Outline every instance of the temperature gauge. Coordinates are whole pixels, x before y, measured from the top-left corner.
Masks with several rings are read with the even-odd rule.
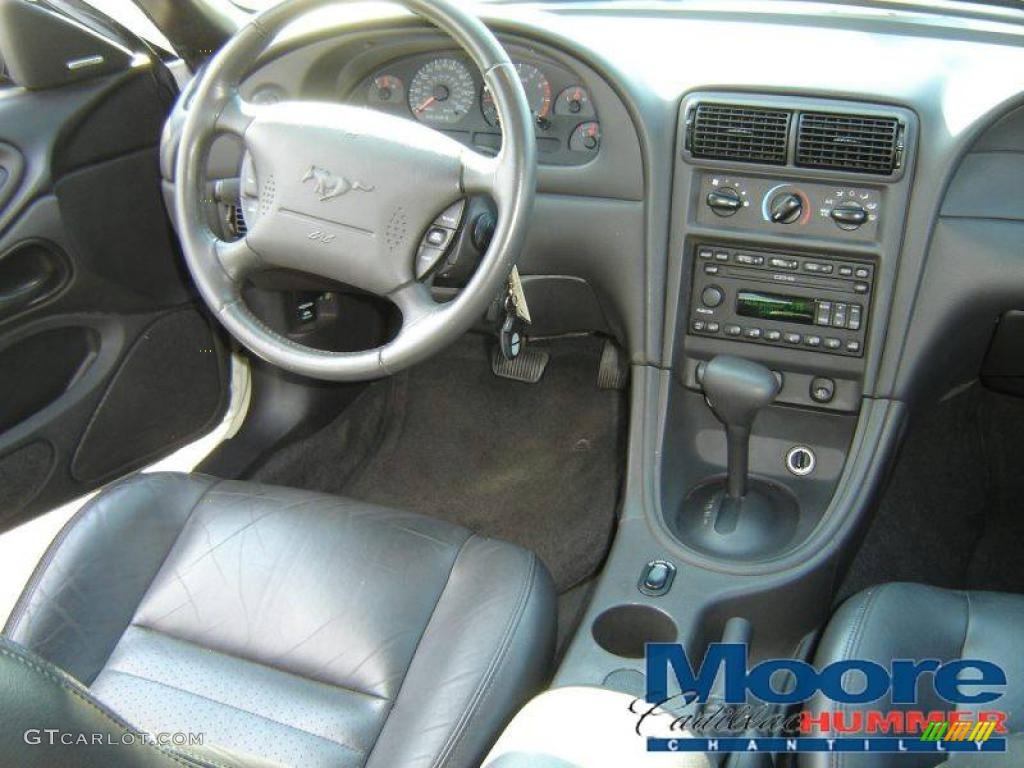
[[[601,140],[600,127],[599,123],[595,121],[579,124],[573,132],[569,141],[569,150],[576,152],[581,152],[594,153],[599,149]]]
[[[583,118],[593,117],[595,113],[589,94],[586,89],[579,86],[571,86],[560,93],[556,101],[554,110],[557,115],[575,116]]]
[[[369,87],[368,100],[371,104],[402,104],[405,99],[405,89],[403,81],[396,76],[385,74],[375,78]]]

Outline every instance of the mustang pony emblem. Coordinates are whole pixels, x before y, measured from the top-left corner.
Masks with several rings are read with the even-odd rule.
[[[343,195],[353,190],[368,192],[374,191],[375,187],[362,184],[358,181],[351,181],[343,177],[336,177],[330,172],[314,165],[310,167],[302,179],[302,184],[313,180],[315,194],[317,194],[321,202],[325,202]]]

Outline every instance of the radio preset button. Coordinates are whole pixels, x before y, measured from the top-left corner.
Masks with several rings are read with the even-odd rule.
[[[787,259],[779,257],[773,257],[769,259],[769,265],[775,268],[791,270],[796,270],[800,263],[794,259]]]
[[[868,278],[870,273],[867,268],[862,267],[856,269],[854,274],[856,278],[864,279]]]
[[[696,332],[701,332],[705,330],[706,326],[706,322],[703,320],[694,320],[692,323],[692,329]]]
[[[781,332],[777,330],[767,330],[764,334],[765,339],[772,342],[776,342],[780,340],[782,336]]]
[[[840,266],[838,272],[840,276],[847,277],[853,277],[853,268],[849,266]]]
[[[861,305],[855,305],[850,305],[849,317],[847,327],[851,330],[855,331],[860,330],[862,319],[862,309]]]
[[[725,325],[724,328],[724,333],[729,336],[738,336],[742,333],[742,328],[738,325]]]
[[[729,252],[719,251],[715,253],[715,260],[722,262],[726,262],[729,261],[730,256]]]
[[[856,340],[849,340],[846,345],[846,350],[851,353],[859,353],[861,348],[860,342]]]
[[[803,268],[806,272],[825,274],[832,274],[834,267],[830,264],[826,264],[818,262],[805,262]]]
[[[816,322],[817,325],[829,326],[831,323],[832,303],[828,301],[821,301],[817,303]]]
[[[712,259],[713,255],[713,251],[711,249],[703,248],[698,251],[698,255],[700,259],[708,260]]]
[[[707,323],[706,328],[707,332],[712,333],[718,333],[720,329],[720,323],[713,321]]]
[[[807,346],[812,347],[817,347],[821,345],[822,341],[821,337],[816,335],[810,335],[804,338],[804,342]]]
[[[838,328],[846,328],[847,319],[848,305],[844,303],[836,303],[832,319],[832,326]]]
[[[712,275],[717,275],[720,270],[719,266],[714,264],[705,265],[704,270],[705,274]]]
[[[793,344],[799,344],[802,340],[801,334],[789,332],[790,333],[785,333],[783,337],[786,343]]]
[[[760,339],[762,336],[762,329],[754,327],[755,328],[749,328],[744,331],[744,335],[748,338],[753,339]]]
[[[736,262],[741,264],[759,266],[764,264],[764,256],[738,253],[735,258]]]
[[[829,337],[824,340],[824,345],[827,349],[832,350],[837,350],[841,348],[842,344],[841,340],[833,337]]]
[[[854,286],[854,291],[857,293],[867,293],[869,287],[867,283],[857,282]]]

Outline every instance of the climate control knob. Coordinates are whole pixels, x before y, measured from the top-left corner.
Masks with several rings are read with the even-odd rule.
[[[845,230],[855,230],[868,221],[868,213],[859,203],[851,202],[845,202],[833,208],[829,214],[838,227]]]
[[[707,204],[715,214],[724,217],[733,215],[743,207],[743,202],[739,192],[734,188],[726,187],[710,191],[706,199]]]
[[[802,197],[796,193],[784,192],[773,197],[769,205],[769,218],[773,223],[790,224],[798,220],[803,213],[804,205]]]

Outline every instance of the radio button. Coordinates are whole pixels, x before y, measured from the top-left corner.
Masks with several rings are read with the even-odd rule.
[[[741,264],[759,266],[764,264],[764,256],[738,253],[735,258],[736,262]]]
[[[722,289],[717,286],[706,286],[701,295],[701,300],[704,306],[712,308],[720,306],[724,300],[724,294]]]
[[[713,321],[707,323],[706,328],[707,332],[712,333],[718,333],[720,329],[720,323]]]
[[[857,278],[864,279],[868,278],[870,273],[867,268],[862,267],[856,269],[854,274]]]
[[[860,342],[856,340],[852,340],[847,342],[846,346],[846,350],[851,353],[859,353],[861,348]]]
[[[860,330],[862,319],[862,309],[861,305],[851,305],[850,307],[849,318],[847,326],[850,329],[855,331]]]
[[[825,404],[831,402],[835,395],[835,382],[831,379],[823,377],[817,377],[812,380],[810,387],[810,395],[813,400],[818,403]]]
[[[821,337],[816,335],[808,335],[804,340],[805,345],[811,347],[817,347],[821,345],[822,341]]]
[[[769,266],[776,268],[790,270],[796,270],[800,263],[794,259],[787,259],[779,257],[773,257],[769,259]]]
[[[693,331],[697,332],[701,332],[705,330],[706,326],[706,322],[703,320],[694,320],[692,323],[692,327]]]
[[[738,325],[725,325],[724,328],[724,333],[729,336],[740,336],[742,332],[742,328]]]
[[[816,322],[817,325],[829,326],[831,323],[832,303],[827,301],[821,301],[817,303]]]
[[[836,303],[832,319],[832,326],[838,328],[846,328],[847,318],[848,305],[844,303]]]
[[[867,283],[857,282],[854,286],[854,291],[857,293],[867,293],[869,287]]]
[[[833,265],[816,262],[805,262],[803,266],[804,271],[808,272],[826,274],[831,274],[833,271]]]
[[[842,344],[841,340],[833,337],[829,337],[824,340],[824,345],[827,349],[832,350],[837,350],[841,348]]]
[[[801,334],[789,332],[790,333],[785,333],[783,337],[785,342],[791,344],[799,344],[802,340]]]
[[[713,255],[713,251],[707,248],[703,248],[698,251],[698,255],[700,259],[707,260],[712,259]]]
[[[705,265],[704,270],[705,274],[712,275],[717,275],[720,270],[719,266],[714,264]]]
[[[722,262],[727,262],[730,258],[730,253],[722,251],[715,252],[715,260]]]
[[[840,276],[847,277],[853,277],[853,268],[849,266],[840,266],[838,271]]]
[[[745,337],[752,339],[760,339],[762,336],[762,328],[751,328],[745,329],[744,333]]]
[[[779,341],[782,337],[782,333],[777,330],[768,330],[764,332],[764,337],[767,341],[774,342]]]

